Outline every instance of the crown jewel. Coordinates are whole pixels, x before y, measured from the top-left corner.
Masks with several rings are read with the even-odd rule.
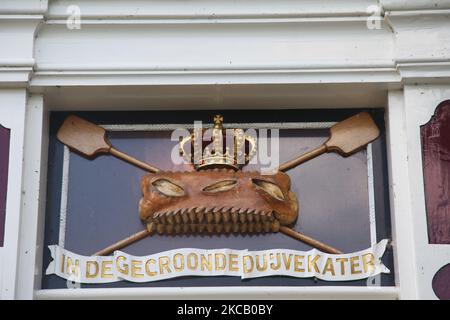
[[[217,114],[214,118],[214,127],[209,129],[199,128],[194,128],[193,132],[187,137],[180,141],[180,153],[186,161],[191,162],[197,170],[216,168],[229,168],[238,170],[249,162],[256,153],[256,138],[244,133],[243,129],[223,129],[223,117]]]

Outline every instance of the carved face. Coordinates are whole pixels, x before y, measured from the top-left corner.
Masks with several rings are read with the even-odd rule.
[[[156,231],[161,234],[190,233],[200,233],[204,232],[213,233],[246,233],[277,232],[280,225],[290,225],[296,221],[298,214],[298,204],[295,195],[290,189],[290,177],[281,171],[271,175],[262,175],[257,172],[248,172],[216,169],[194,172],[160,172],[144,176],[141,183],[143,195],[139,204],[140,217],[150,231]]]

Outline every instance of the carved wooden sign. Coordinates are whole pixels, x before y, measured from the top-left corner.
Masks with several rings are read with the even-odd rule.
[[[107,139],[103,128],[73,115],[66,118],[57,135],[58,139],[68,147],[87,157],[91,158],[99,154],[110,154],[149,172],[141,181],[142,198],[139,203],[139,216],[146,228],[95,253],[92,258],[77,255],[57,246],[50,246],[54,260],[47,270],[48,275],[54,273],[66,278],[74,273],[77,265],[84,265],[84,276],[80,281],[94,283],[111,282],[120,279],[141,282],[135,277],[123,277],[118,267],[128,261],[137,261],[142,271],[154,262],[161,268],[162,260],[169,255],[173,268],[184,266],[184,274],[192,275],[193,269],[188,267],[191,257],[197,257],[197,262],[218,255],[230,258],[228,272],[245,277],[246,263],[254,262],[265,253],[269,260],[284,255],[289,263],[281,274],[303,277],[315,276],[328,280],[340,280],[359,279],[390,271],[381,263],[387,240],[360,253],[344,254],[336,248],[298,232],[292,228],[299,216],[299,204],[296,196],[291,190],[291,181],[287,171],[326,152],[336,152],[345,157],[355,153],[377,138],[380,132],[370,115],[362,112],[334,125],[330,130],[330,137],[324,144],[281,165],[271,174],[241,170],[256,153],[256,138],[246,134],[240,129],[224,129],[222,125],[223,118],[219,115],[214,118],[214,125],[209,140],[204,138],[206,129],[198,128],[180,142],[180,154],[192,164],[192,170],[183,172],[162,171],[154,166],[143,162],[114,148]],[[199,249],[179,249],[149,257],[131,257],[119,250],[146,237],[156,234],[162,235],[203,234],[256,234],[280,232],[314,247],[311,252],[266,252],[254,253],[222,248],[217,253]],[[86,273],[97,276],[103,272],[103,263],[111,276],[105,279],[90,280]],[[300,267],[300,264],[311,265],[312,261],[303,259],[313,259],[318,267],[308,272]],[[160,277],[145,276],[146,281],[169,278],[174,275]],[[291,266],[303,271],[298,275],[292,274]],[[205,275],[229,274],[211,272],[207,269]],[[232,140],[231,149],[225,140]],[[128,270],[139,267],[127,265]],[[236,268],[235,273],[230,269],[230,265]],[[324,276],[328,272],[332,273],[330,277]],[[298,259],[294,263],[288,259]],[[218,261],[212,262],[216,268]],[[275,268],[273,275],[279,274]],[[350,271],[345,275],[345,268]]]
[[[8,172],[9,154],[9,150],[10,130],[0,125],[0,247],[2,247],[4,243],[5,222],[6,216],[6,202],[7,192]]]

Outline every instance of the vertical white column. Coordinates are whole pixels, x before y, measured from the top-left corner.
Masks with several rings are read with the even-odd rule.
[[[42,267],[42,261],[44,229],[47,160],[48,138],[48,122],[47,113],[44,108],[42,95],[31,95],[28,100],[26,112],[23,175],[23,189],[21,219],[18,258],[18,270],[16,291],[15,298],[20,299],[32,299],[34,290],[40,287]]]
[[[390,91],[388,95],[388,104],[386,124],[387,126],[387,137],[388,141],[387,145],[390,185],[390,198],[393,241],[396,284],[400,289],[400,299],[414,299],[418,297],[417,286],[417,273],[415,260],[414,231],[411,203],[410,180],[408,166],[407,131],[406,130],[405,107],[403,95],[403,91]]]
[[[4,245],[0,250],[0,299],[13,299],[15,294],[17,271],[19,231],[21,205],[22,185],[22,165],[23,159],[24,137],[25,114],[27,95],[26,89],[0,89],[0,123],[5,127],[10,128],[10,146],[8,170],[8,175],[7,196]]]

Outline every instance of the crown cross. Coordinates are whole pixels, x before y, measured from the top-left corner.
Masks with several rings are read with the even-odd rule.
[[[235,170],[239,170],[243,166],[247,164],[256,153],[256,138],[244,133],[242,129],[228,129],[226,132],[222,125],[224,119],[220,114],[213,117],[214,125],[211,144],[207,146],[203,146],[203,135],[206,129],[201,130],[196,130],[187,137],[180,141],[180,153],[186,161],[193,163],[196,170],[216,168],[230,168]],[[233,144],[232,147],[224,145],[226,141],[230,142],[230,136]]]
[[[223,118],[221,115],[215,115],[213,119],[215,127],[218,128],[222,128]]]

